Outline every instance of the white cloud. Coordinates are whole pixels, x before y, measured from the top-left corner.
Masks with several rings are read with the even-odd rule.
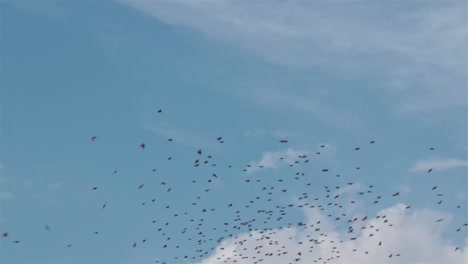
[[[309,263],[320,258],[319,264],[329,259],[328,263],[468,263],[468,240],[463,241],[464,245],[455,245],[443,239],[442,233],[450,224],[452,216],[446,213],[427,209],[407,210],[405,204],[398,204],[392,207],[380,211],[377,215],[386,217],[373,218],[364,223],[366,229],[361,231],[356,228],[355,234],[347,234],[334,228],[333,224],[317,210],[304,210],[308,225],[314,224],[322,228],[317,232],[312,228],[293,227],[266,231],[262,234],[258,231],[240,235],[222,242],[211,256],[201,261],[201,264],[210,264],[225,263],[226,258],[231,257],[227,263],[233,263],[233,259],[240,263],[252,263],[256,260],[264,259],[263,263]],[[273,253],[273,256],[264,256],[268,253]],[[236,242],[245,240],[241,245]],[[455,247],[460,247],[460,250],[455,251]],[[288,251],[288,254],[277,254]],[[301,259],[297,262],[293,262],[297,258]],[[435,221],[444,218],[442,222]],[[349,239],[356,236],[356,240]],[[315,239],[311,243],[309,239]],[[301,251],[301,257],[297,253]],[[314,241],[321,241],[315,244]],[[317,225],[317,221],[322,222]],[[269,235],[269,239],[264,238]],[[392,258],[388,257],[392,253]],[[389,220],[385,223],[385,219]]]
[[[466,60],[468,39],[466,4],[462,1],[452,1],[441,3],[434,1],[388,1],[384,4],[373,1],[189,1],[182,0],[166,1],[142,1],[131,0],[123,2],[165,23],[192,28],[214,38],[230,42],[248,49],[272,62],[293,67],[304,67],[317,66],[357,75],[373,75],[377,74],[386,79],[385,85],[400,98],[404,98],[399,106],[402,111],[419,111],[448,106],[467,105],[466,69],[468,65]]]
[[[360,191],[364,190],[366,188],[360,182],[356,182],[351,185],[347,185],[339,189],[334,193],[335,195],[348,194],[355,195]]]
[[[447,170],[459,167],[468,167],[468,160],[453,159],[451,158],[449,159],[444,159],[446,160],[441,159],[419,160],[410,169],[411,172],[426,172],[430,169],[437,170]]]
[[[270,152],[264,152],[261,159],[258,161],[249,162],[251,166],[248,172],[253,172],[259,170],[261,165],[264,169],[276,169],[280,167],[280,166],[284,166],[294,164],[295,161],[302,160],[298,156],[308,155],[308,151],[302,150],[296,150],[292,148],[288,148],[288,149],[284,151]]]

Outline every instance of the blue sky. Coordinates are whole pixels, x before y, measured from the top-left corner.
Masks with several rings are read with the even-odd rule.
[[[468,260],[468,215],[467,211],[468,165],[467,14],[465,1],[399,1],[380,3],[369,1],[200,1],[83,1],[63,2],[4,1],[0,2],[0,231],[9,235],[1,238],[1,263],[210,263],[224,263],[227,257],[240,263],[252,263],[258,245],[269,246],[258,230],[272,228],[270,236],[292,253],[264,258],[264,263],[289,263],[302,251],[300,263],[320,262],[337,263],[460,263]],[[350,241],[347,219],[368,216],[353,233],[359,239]],[[299,242],[310,237],[324,241],[309,253]],[[298,222],[313,224],[321,220],[321,233],[297,227]],[[231,227],[255,219],[251,229]],[[271,219],[257,210],[275,211]],[[370,225],[381,227],[370,238]],[[282,206],[287,214],[277,221]],[[237,244],[245,238],[247,247]],[[201,166],[192,166],[197,158]],[[381,221],[384,214],[389,222]]]

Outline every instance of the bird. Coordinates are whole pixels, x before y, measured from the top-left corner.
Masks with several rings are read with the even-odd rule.
[[[427,172],[428,173],[430,173],[433,169],[434,168],[430,168]]]
[[[288,140],[287,140],[281,139],[283,140],[279,140],[280,143],[288,143]]]
[[[200,149],[196,152],[200,155],[202,154],[202,150]]]
[[[45,223],[44,227],[47,231],[51,232],[51,231],[50,227],[46,224]]]
[[[144,184],[142,184],[138,186],[138,190],[139,189],[143,188]]]
[[[2,237],[8,237],[9,235],[9,233],[8,232],[4,232],[2,235]]]
[[[102,207],[103,211],[107,205],[107,202],[105,202]]]
[[[434,190],[439,186],[435,186],[431,189]]]
[[[145,147],[145,143],[141,143],[143,144],[140,144],[140,148],[144,149]]]
[[[137,244],[135,241],[132,246],[134,248],[136,248]]]
[[[92,138],[91,136],[91,141],[94,142],[96,141],[97,137],[98,136],[93,136]]]
[[[158,113],[162,113],[164,111],[162,109],[158,109],[157,112]]]

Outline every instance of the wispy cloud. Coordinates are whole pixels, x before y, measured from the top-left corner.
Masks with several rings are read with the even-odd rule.
[[[397,186],[396,190],[402,194],[407,194],[411,192],[411,189],[409,185],[403,184],[401,184]]]
[[[268,134],[267,130],[263,129],[250,129],[252,130],[248,130],[244,131],[242,135],[245,137],[260,137]]]
[[[452,216],[446,213],[427,209],[409,211],[404,204],[398,204],[380,211],[377,215],[385,215],[392,227],[381,218],[372,218],[365,223],[366,228],[351,235],[357,239],[351,241],[348,232],[335,229],[333,224],[317,210],[304,210],[307,224],[316,224],[320,220],[320,236],[313,228],[305,229],[298,227],[285,228],[271,230],[262,234],[257,231],[243,234],[237,237],[223,241],[211,256],[201,261],[201,264],[213,264],[224,263],[227,257],[242,263],[246,260],[252,261],[253,257],[260,256],[254,249],[259,247],[265,253],[286,251],[291,254],[274,254],[269,257],[263,257],[270,263],[290,263],[296,258],[300,259],[297,263],[310,263],[316,260],[325,260],[333,257],[342,263],[465,263],[468,259],[468,246],[465,240],[464,245],[454,245],[450,242],[443,239],[442,232],[448,226]],[[320,243],[313,243],[314,248],[310,250],[310,238],[315,238]],[[445,218],[444,222],[436,223],[436,219]],[[279,241],[278,245],[269,243],[271,241]],[[455,247],[460,247],[460,251],[454,251]],[[269,236],[269,239],[260,239],[265,236]],[[244,243],[235,243],[242,240]],[[302,252],[300,257],[297,253]],[[236,252],[243,252],[237,255]],[[388,257],[392,253],[392,258]],[[335,257],[339,255],[339,260]]]
[[[296,150],[292,148],[288,148],[288,149],[284,151],[268,152],[264,152],[260,160],[250,162],[251,168],[247,171],[251,173],[260,169],[260,165],[264,169],[276,169],[280,167],[280,166],[284,166],[294,164],[294,162],[300,159],[299,156],[308,155],[309,152],[304,150]]]
[[[53,189],[51,190],[58,189],[59,189],[63,187],[64,185],[61,183],[51,183],[53,184],[50,184],[46,187],[49,189]]]
[[[0,200],[5,200],[9,199],[13,197],[13,194],[11,192],[1,191],[0,192]]]
[[[411,172],[425,172],[429,170],[429,169],[438,170],[447,170],[459,167],[468,167],[468,160],[453,159],[451,158],[449,159],[434,159],[424,160],[422,159],[417,161],[410,169]]]
[[[390,88],[388,92],[403,99],[398,101],[397,106],[401,111],[422,111],[439,107],[467,105],[466,69],[468,65],[466,59],[468,39],[466,5],[463,1],[452,1],[445,3],[423,1],[403,3],[399,1],[382,4],[368,1],[226,1],[145,1],[131,0],[123,2],[167,24],[189,27],[217,39],[234,43],[254,52],[274,63],[292,67],[319,67],[336,70],[343,74],[361,75],[364,71],[369,75],[378,75],[385,80],[380,86]]]
[[[68,11],[61,3],[53,1],[38,2],[34,1],[22,1],[6,0],[1,3],[13,6],[22,10],[30,13],[44,15],[57,18],[67,15]]]
[[[256,129],[251,129],[243,132],[242,135],[245,137],[251,137],[255,138],[260,137],[271,137],[279,139],[285,139],[298,138],[300,133],[298,132],[289,131],[283,130],[276,130]]]
[[[335,192],[335,195],[348,194],[355,195],[360,191],[364,190],[366,188],[359,182],[357,182],[351,185],[347,185],[339,189]]]
[[[210,139],[200,134],[198,134],[193,131],[186,130],[167,125],[163,127],[151,124],[146,124],[145,128],[168,139],[170,138],[174,140],[174,143],[195,148],[207,148],[213,150],[219,150],[219,145],[214,139]]]

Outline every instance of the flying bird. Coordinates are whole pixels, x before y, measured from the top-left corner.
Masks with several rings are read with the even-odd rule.
[[[141,143],[143,144],[140,144],[140,146],[143,150],[145,147],[145,143]]]
[[[97,137],[98,136],[94,136],[90,138],[92,139],[91,140],[94,142],[96,141]]]

